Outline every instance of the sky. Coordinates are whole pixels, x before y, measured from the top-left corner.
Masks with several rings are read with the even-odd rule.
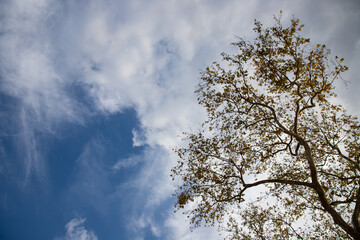
[[[253,19],[258,19],[266,26],[273,25],[273,15],[282,10],[284,26],[294,15],[305,25],[303,35],[311,38],[312,43],[324,43],[332,50],[333,56],[344,57],[349,70],[337,84],[338,102],[355,115],[360,116],[360,2],[356,0],[185,0],[179,1],[168,0],[0,0],[0,239],[14,240],[33,239],[73,240],[142,239],[206,239],[211,240],[222,239],[227,233],[219,234],[215,228],[200,228],[190,232],[188,219],[180,212],[174,213],[174,192],[177,183],[171,181],[170,170],[178,160],[172,149],[181,144],[180,136],[183,131],[197,131],[207,114],[197,103],[194,92],[200,76],[199,72],[215,61],[220,61],[222,52],[235,53],[236,49],[230,45],[239,36],[249,40],[253,39]]]

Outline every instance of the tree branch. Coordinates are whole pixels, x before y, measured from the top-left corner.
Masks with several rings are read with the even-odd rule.
[[[352,223],[355,228],[358,231],[356,232],[360,232],[360,225],[359,221],[360,221],[359,217],[360,213],[360,190],[359,188],[356,196],[356,202],[352,218]]]

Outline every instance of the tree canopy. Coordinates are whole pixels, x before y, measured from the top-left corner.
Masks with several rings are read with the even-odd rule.
[[[224,64],[214,63],[203,71],[197,90],[199,104],[205,107],[208,117],[199,131],[186,133],[184,138],[186,145],[175,150],[179,156],[178,165],[173,168],[173,177],[181,179],[182,184],[176,192],[177,199],[176,209],[184,209],[194,227],[219,224],[220,228],[230,232],[229,238],[238,239],[360,239],[360,164],[360,128],[357,118],[347,113],[343,107],[335,103],[334,83],[347,68],[339,57],[330,58],[330,52],[325,45],[318,44],[312,45],[309,38],[301,37],[301,31],[304,26],[300,24],[299,19],[293,18],[287,27],[283,26],[280,17],[275,17],[275,25],[265,29],[260,22],[255,20],[255,28],[256,38],[250,42],[240,38],[233,44],[237,51],[234,55],[222,53]]]

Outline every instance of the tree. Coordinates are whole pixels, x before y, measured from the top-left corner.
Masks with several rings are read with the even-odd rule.
[[[229,63],[224,67],[218,63],[214,63],[204,71],[196,91],[199,104],[205,107],[209,117],[198,132],[185,133],[186,146],[175,150],[179,156],[178,165],[172,169],[172,177],[181,179],[182,183],[175,195],[177,196],[176,208],[181,209],[188,205],[186,213],[195,227],[219,223],[220,227],[231,232],[230,238],[237,239],[360,239],[360,164],[360,126],[357,118],[348,114],[342,106],[334,104],[334,83],[347,68],[339,58],[329,59],[330,52],[325,45],[310,45],[310,39],[299,35],[303,27],[295,17],[287,28],[283,26],[279,17],[275,17],[274,27],[264,28],[260,22],[255,20],[254,30],[257,36],[252,43],[240,38],[233,45],[238,49],[235,55],[222,54],[224,62]]]

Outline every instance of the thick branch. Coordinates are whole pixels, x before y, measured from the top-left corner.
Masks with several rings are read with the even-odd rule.
[[[256,182],[250,183],[248,184],[244,183],[244,187],[247,188],[249,188],[265,184],[270,183],[277,183],[282,184],[293,185],[304,186],[312,188],[314,187],[312,183],[305,182],[293,180],[281,179],[264,179],[266,180],[261,180]]]
[[[335,223],[337,224],[345,231],[355,239],[360,239],[360,232],[358,231],[354,228],[349,225],[341,216],[331,205],[327,199],[326,194],[324,190],[318,180],[316,165],[315,166],[314,161],[311,153],[311,149],[307,142],[299,136],[297,139],[301,145],[303,145],[305,149],[306,158],[307,158],[311,173],[312,184],[314,185],[314,189],[316,192],[318,196],[319,200],[324,208],[332,217]]]
[[[348,204],[355,201],[354,199],[346,199],[348,200],[338,201],[333,201],[329,204],[332,205],[347,204]]]
[[[359,188],[357,194],[356,198],[356,202],[353,215],[352,218],[352,223],[355,228],[358,231],[356,232],[360,232],[360,225],[359,221],[360,221],[359,217],[360,213],[360,190]]]

